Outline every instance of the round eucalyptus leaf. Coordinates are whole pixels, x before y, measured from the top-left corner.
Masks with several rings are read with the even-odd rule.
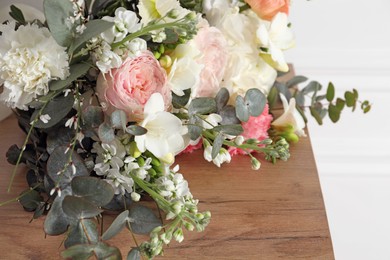
[[[103,123],[99,126],[98,131],[98,135],[100,140],[104,143],[108,143],[112,142],[115,138],[115,134],[114,130],[110,125],[106,123]]]
[[[221,110],[226,106],[228,102],[230,97],[229,92],[226,88],[221,88],[217,94],[215,98],[216,103],[217,107],[217,111],[219,111]]]
[[[65,96],[61,95],[49,101],[48,105],[42,110],[41,115],[48,115],[50,118],[46,123],[39,119],[38,120],[34,127],[39,128],[43,128],[43,129],[52,127],[53,126],[60,122],[71,110],[73,106],[74,102],[74,96],[70,94],[65,97]],[[35,118],[37,118],[39,114],[39,109],[35,110],[35,111],[31,117],[31,121],[35,120]]]
[[[101,243],[96,244],[94,250],[97,259],[114,260],[120,260],[123,258],[119,249],[115,247],[112,247],[104,243],[100,242]]]
[[[146,134],[147,133],[147,129],[144,128],[140,126],[136,125],[131,125],[127,127],[126,130],[127,133],[137,136]]]
[[[196,98],[192,100],[188,108],[188,112],[190,115],[201,114],[199,115],[204,115],[212,113],[215,113],[217,110],[217,105],[215,99],[207,97],[199,97],[201,98]]]
[[[222,118],[222,120],[220,124],[223,125],[239,124],[241,123],[239,119],[237,118],[236,114],[236,110],[234,106],[228,105],[227,105],[220,110],[219,113]]]
[[[62,208],[65,214],[71,218],[78,219],[91,218],[96,216],[102,212],[102,210],[100,209],[95,205],[89,201],[80,197],[72,196],[71,197],[70,195],[65,197],[62,203]]]
[[[71,182],[72,192],[73,190],[73,195],[79,196],[88,201],[98,206],[103,206],[109,203],[113,199],[114,195],[114,190],[110,184],[103,180],[99,178],[86,176],[81,176],[77,177],[74,177]]]
[[[231,125],[219,125],[213,128],[214,131],[221,132],[225,134],[235,136],[239,135],[243,132],[243,128],[241,124],[233,124]]]
[[[20,204],[22,205],[25,210],[30,212],[36,210],[39,205],[43,200],[42,196],[36,190],[32,190],[28,189],[24,191],[23,191],[19,200]]]
[[[92,128],[96,128],[100,126],[104,121],[104,114],[101,107],[97,106],[89,106],[83,111],[82,116],[83,114],[83,122],[86,127]]]
[[[236,115],[239,120],[243,122],[247,122],[249,119],[250,114],[247,106],[246,106],[244,98],[240,96],[237,96],[236,101]]]
[[[247,91],[245,95],[245,101],[248,107],[248,110],[251,116],[257,117],[258,116],[262,113],[266,104],[267,100],[266,96],[258,89],[252,88]]]
[[[160,219],[156,217],[151,209],[144,206],[142,206],[138,205],[131,208],[130,211],[129,215],[131,228],[134,233],[139,234],[148,234],[155,228],[162,225]]]
[[[48,134],[46,141],[47,146],[46,147],[48,153],[51,154],[57,147],[61,146],[65,146],[69,145],[73,137],[74,133],[75,132],[71,129],[63,127],[55,131],[49,131]]]
[[[116,110],[111,114],[110,118],[111,122],[111,126],[115,128],[116,129],[121,129],[125,131],[127,122],[127,117],[125,112],[121,110]]]
[[[50,177],[54,182],[59,184],[61,188],[62,187],[70,183],[73,178],[77,176],[88,176],[89,173],[83,162],[82,158],[74,151],[71,158],[76,170],[74,174],[72,167],[68,165],[68,160],[69,154],[68,156],[69,150],[66,154],[67,147],[61,146],[55,149],[50,156],[47,163],[47,172]],[[61,172],[61,174],[57,174]]]
[[[68,226],[70,222],[69,218],[65,214],[62,209],[62,203],[65,196],[71,193],[68,189],[64,189],[66,190],[62,190],[62,195],[56,197],[45,219],[44,226],[44,230],[46,234],[51,235],[58,235],[63,233],[67,231]]]
[[[110,226],[104,233],[102,236],[102,240],[106,240],[110,239],[116,235],[124,228],[129,217],[129,211],[127,210],[125,210],[115,218],[115,219]]]
[[[114,211],[120,211],[126,208],[129,208],[133,202],[130,196],[131,195],[126,194],[124,195],[118,194],[113,196],[115,197],[107,204],[103,206],[104,209]]]
[[[66,79],[62,80],[58,80],[50,82],[49,87],[50,85],[50,90],[54,91],[55,90],[59,90],[64,88],[72,84],[72,82],[76,80],[80,77],[87,73],[91,65],[86,63],[77,63],[79,64],[74,64],[70,66],[69,74],[70,72],[70,74]]]
[[[61,252],[61,256],[65,259],[84,260],[86,260],[93,256],[93,250],[95,246],[96,245],[90,244],[76,244],[78,245],[74,245]]]
[[[127,260],[139,260],[141,259],[141,255],[139,249],[137,248],[132,248],[129,252],[127,256]]]
[[[69,226],[69,232],[67,238],[64,243],[65,248],[68,248],[74,245],[81,244],[88,244],[89,242],[93,243],[97,243],[99,239],[99,236],[96,224],[93,220],[89,219],[81,219]]]
[[[219,132],[213,142],[212,150],[211,155],[212,155],[212,159],[215,159],[218,154],[219,154],[220,150],[222,147],[224,139],[223,135],[220,131],[220,134]]]

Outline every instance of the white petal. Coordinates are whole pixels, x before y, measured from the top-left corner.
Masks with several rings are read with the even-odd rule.
[[[154,114],[158,112],[164,111],[164,101],[162,95],[159,93],[155,93],[151,95],[149,99],[146,103],[144,108],[144,112],[145,116],[148,116],[150,114]]]

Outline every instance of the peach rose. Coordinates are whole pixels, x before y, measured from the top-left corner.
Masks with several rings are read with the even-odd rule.
[[[224,74],[228,56],[227,43],[221,31],[218,28],[206,26],[200,29],[194,40],[197,47],[202,54],[202,57],[196,61],[200,64],[204,65],[200,75],[200,81],[198,86],[195,90],[194,97],[214,97],[220,89],[220,85]]]
[[[278,12],[282,12],[288,14],[289,10],[289,4],[290,0],[244,0],[258,16],[263,19],[268,20],[272,20],[272,19]]]
[[[127,58],[120,67],[112,70],[105,74],[100,74],[97,80],[97,92],[103,108],[107,114],[111,114],[116,109],[123,110],[127,115],[129,121],[139,121],[143,119],[143,112],[145,104],[153,93],[160,93],[164,99],[165,109],[168,109],[171,103],[171,92],[167,84],[167,76],[165,71],[150,51],[145,51],[140,56]]]

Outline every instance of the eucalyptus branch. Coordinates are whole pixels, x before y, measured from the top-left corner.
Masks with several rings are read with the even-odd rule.
[[[20,195],[14,198],[0,203],[0,207],[10,203],[15,202],[19,200],[37,188],[42,184],[40,183],[37,184],[29,189],[28,191],[24,192]]]

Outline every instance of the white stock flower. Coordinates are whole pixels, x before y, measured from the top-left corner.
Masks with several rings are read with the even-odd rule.
[[[68,56],[64,47],[58,45],[47,28],[40,28],[34,24],[22,25],[15,31],[15,23],[11,22],[5,25],[0,25],[0,30],[2,34],[0,37],[0,85],[4,84],[4,90],[1,96],[1,100],[5,101],[11,108],[27,109],[27,104],[38,96],[47,94],[49,90],[48,84],[51,79],[65,79],[69,74]]]
[[[103,20],[115,23],[115,25],[110,29],[101,34],[102,38],[109,43],[118,42],[124,39],[128,33],[132,33],[137,31],[141,28],[141,24],[140,24],[138,19],[136,13],[128,10],[122,7],[118,7],[115,12],[115,17],[106,16],[101,19]]]
[[[175,19],[179,19],[187,15],[190,11],[182,7],[181,6],[179,0],[153,0],[155,1],[147,0],[140,0],[138,5],[139,13],[141,17],[141,24],[145,25],[154,20],[159,19],[167,15],[169,12],[174,11]],[[173,20],[172,18],[168,17],[164,19],[165,22],[169,22]]]
[[[284,113],[274,121],[273,120],[272,125],[282,127],[290,126],[294,128],[294,133],[299,136],[306,136],[304,129],[305,127],[305,122],[302,116],[298,111],[296,108],[296,102],[295,98],[291,98],[289,104],[286,98],[283,94],[279,94],[282,101],[284,110]]]
[[[283,51],[293,47],[295,43],[294,38],[292,31],[288,25],[289,24],[288,19],[286,14],[279,12],[273,19],[271,22],[266,21],[262,21],[256,33],[258,39],[259,39],[262,48],[265,48],[265,51],[260,54],[270,65],[278,70],[286,72],[289,70],[288,65],[285,60],[284,56]]]
[[[222,166],[220,165],[222,164],[226,162],[226,163],[230,163],[231,159],[231,156],[227,150],[223,148],[221,148],[217,155],[213,160],[212,155],[212,148],[214,148],[210,145],[209,145],[205,148],[204,149],[204,157],[206,161],[211,162],[211,161],[218,167]]]
[[[187,133],[187,128],[183,126],[181,120],[172,114],[164,111],[164,100],[160,93],[153,93],[145,105],[144,110],[144,119],[140,125],[147,129],[147,134],[136,136],[135,141],[139,150],[142,152],[148,150],[154,154],[157,158],[163,158],[170,154],[174,155],[184,148],[184,142],[183,135]]]

